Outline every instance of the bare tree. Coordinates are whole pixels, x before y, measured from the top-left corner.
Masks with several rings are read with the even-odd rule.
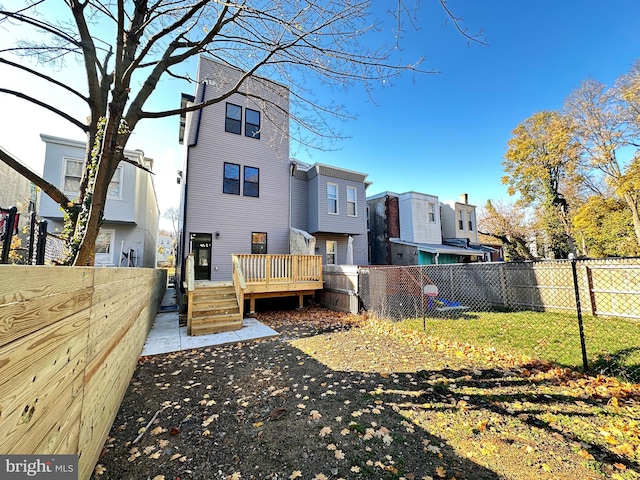
[[[527,210],[515,202],[507,203],[488,200],[479,213],[478,220],[478,233],[498,239],[502,242],[505,254],[505,260],[510,261],[529,260],[533,258],[527,244],[533,232]]]
[[[35,33],[13,45],[0,47],[0,63],[34,76],[80,100],[86,107],[86,118],[77,118],[65,111],[65,106],[49,104],[22,92],[14,85],[0,86],[0,91],[46,108],[81,129],[87,137],[86,163],[78,197],[70,200],[61,192],[53,192],[53,197],[65,212],[65,232],[71,252],[69,262],[78,265],[92,264],[96,239],[102,220],[109,182],[120,162],[124,160],[123,151],[136,125],[143,119],[160,118],[196,110],[220,101],[235,93],[243,93],[243,86],[250,76],[260,75],[290,86],[293,111],[311,113],[294,115],[301,141],[313,144],[315,138],[339,136],[327,123],[326,115],[346,116],[336,105],[320,103],[305,81],[311,77],[329,85],[342,87],[361,82],[369,91],[375,84],[406,72],[419,72],[420,59],[408,64],[400,56],[399,41],[405,24],[415,25],[414,10],[406,9],[403,0],[397,0],[391,12],[395,35],[389,45],[371,49],[365,47],[364,38],[374,42],[378,24],[370,20],[371,0],[276,0],[264,1],[238,0],[145,0],[104,2],[100,0],[67,0],[53,4],[46,0],[24,0],[23,6],[0,10],[0,25],[7,29],[19,28],[21,36],[29,26]],[[204,53],[225,64],[239,67],[245,74],[222,95],[205,103],[159,111],[150,111],[144,108],[162,78],[169,76],[191,81],[190,76],[179,68],[187,59]],[[78,85],[69,85],[55,78],[53,71],[30,68],[13,56],[30,57],[41,64],[62,64],[69,59],[79,59],[85,69]],[[448,18],[466,38],[482,43],[481,39],[466,32],[443,0],[438,0]],[[37,178],[35,183],[50,190],[52,186]]]

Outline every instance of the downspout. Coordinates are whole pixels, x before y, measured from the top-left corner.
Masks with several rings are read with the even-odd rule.
[[[189,145],[187,137],[185,169],[184,176],[181,181],[184,182],[184,199],[182,217],[182,228],[180,244],[181,248],[180,254],[181,260],[181,276],[185,275],[187,253],[185,249],[186,247],[186,237],[187,215],[189,175],[189,155],[191,147],[197,145],[199,134],[201,119],[203,112],[203,108],[197,111],[198,116],[196,124],[196,132],[193,143]],[[200,97],[199,103],[204,102],[206,87],[206,83],[202,82],[202,93]],[[179,289],[182,289],[182,280],[180,283]]]
[[[437,265],[439,264],[438,261],[440,253],[438,252],[436,252],[434,257],[435,261],[436,266]]]

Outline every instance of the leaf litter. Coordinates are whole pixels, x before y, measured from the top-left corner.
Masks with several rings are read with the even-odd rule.
[[[590,377],[534,359],[516,357],[462,343],[451,344],[424,333],[405,330],[390,322],[311,307],[300,310],[260,313],[259,320],[282,333],[273,339],[212,347],[141,358],[93,474],[94,479],[162,478],[169,479],[340,479],[563,479],[640,479],[640,395],[638,387],[606,377]],[[148,421],[148,427],[135,447],[131,444]]]

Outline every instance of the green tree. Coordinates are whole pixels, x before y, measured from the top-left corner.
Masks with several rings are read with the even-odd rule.
[[[603,84],[594,80],[587,80],[566,99],[564,111],[571,120],[576,140],[582,147],[579,168],[581,172],[584,185],[596,194],[606,196],[606,188],[612,189],[630,210],[636,242],[640,246],[640,180],[638,176],[639,171],[637,159],[628,163],[620,160],[620,152],[624,149],[637,147],[638,131],[637,116],[632,114],[638,107],[636,92],[640,80],[637,63],[633,70],[619,79],[617,87],[609,89]]]
[[[626,256],[637,256],[640,252],[633,231],[633,220],[629,209],[624,201],[618,198],[606,198],[599,195],[593,195],[582,205],[577,210],[573,219],[573,223],[579,238],[582,242],[587,255],[591,257]]]
[[[25,0],[12,2],[10,9],[0,8],[0,24],[17,38],[16,44],[0,46],[0,63],[47,82],[49,89],[56,89],[82,103],[86,113],[78,118],[66,111],[67,103],[50,104],[25,94],[17,85],[0,86],[0,92],[15,96],[45,108],[78,127],[87,137],[86,161],[78,198],[71,199],[38,176],[26,171],[21,172],[58,203],[65,212],[65,234],[69,242],[70,262],[76,265],[93,264],[95,243],[102,220],[109,182],[121,161],[127,161],[122,152],[139,121],[187,113],[221,101],[235,93],[252,96],[245,85],[249,76],[264,76],[291,87],[293,132],[302,132],[299,140],[305,144],[304,131],[312,134],[312,147],[318,139],[340,137],[323,113],[349,119],[349,115],[332,103],[322,104],[308,86],[307,77],[340,88],[358,83],[369,89],[406,71],[418,71],[419,58],[412,64],[402,58],[398,40],[405,23],[413,25],[415,10],[406,9],[403,0],[396,0],[390,20],[394,22],[395,32],[390,38],[370,20],[371,0],[274,0],[266,2],[246,0],[173,0],[137,1],[66,0],[62,2]],[[188,59],[204,53],[223,63],[240,68],[245,75],[218,98],[186,107],[151,112],[149,99],[162,80],[170,77],[191,81],[181,65]],[[54,77],[68,59],[80,60],[85,75],[72,85]],[[55,66],[47,72],[27,66],[24,60],[30,57],[40,63]],[[0,159],[18,171],[21,167],[8,153],[0,150]],[[445,0],[439,0],[445,13],[459,29],[459,21],[448,9]],[[373,42],[381,47],[366,48]]]
[[[567,197],[566,192],[575,191],[571,183],[575,181],[580,149],[572,130],[572,126],[562,114],[551,111],[537,112],[515,128],[509,141],[503,164],[506,175],[502,178],[502,182],[508,186],[508,193],[512,195],[519,194],[520,198],[517,203],[522,206],[531,206],[537,210],[542,219],[540,223],[556,256],[566,257],[569,252],[575,252],[569,216],[569,207],[573,199]]]

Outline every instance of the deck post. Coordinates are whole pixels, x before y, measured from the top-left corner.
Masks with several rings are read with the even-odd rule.
[[[250,314],[255,314],[255,296],[252,294],[251,293],[249,297],[250,307],[249,305]]]
[[[299,299],[299,304],[298,308],[301,309],[303,308],[304,304],[303,299],[304,301],[304,295],[301,291],[298,295]]]

